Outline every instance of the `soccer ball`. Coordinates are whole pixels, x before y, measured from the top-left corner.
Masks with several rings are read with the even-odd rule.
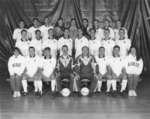
[[[63,88],[61,92],[62,96],[67,97],[69,96],[71,92],[70,91],[68,88],[64,88],[64,90]]]
[[[89,95],[89,89],[87,87],[83,87],[81,90],[81,92],[82,96],[86,96]]]

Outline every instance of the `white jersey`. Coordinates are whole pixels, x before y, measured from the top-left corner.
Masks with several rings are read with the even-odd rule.
[[[44,40],[43,41],[42,46],[42,50],[43,50],[47,47],[49,47],[51,49],[51,53],[52,57],[56,58],[57,54],[58,46],[58,41],[55,39],[46,39]]]
[[[8,66],[9,74],[12,75],[16,74],[20,76],[21,76],[25,69],[25,58],[24,57],[20,55],[17,57],[15,57],[14,55],[10,57],[8,62]]]
[[[62,47],[63,45],[67,45],[68,47],[68,54],[72,56],[72,53],[73,43],[72,39],[68,38],[70,39],[66,39],[62,37],[61,37],[58,42],[58,48],[60,52],[60,57],[62,54]]]
[[[108,64],[111,68],[114,74],[115,73],[118,77],[121,73],[122,75],[122,69],[125,68],[125,60],[121,57],[111,57],[113,58],[109,58],[108,63]]]
[[[115,47],[115,42],[111,39],[107,40],[102,40],[101,43],[101,47],[102,45],[105,49],[105,56],[108,57],[112,57],[113,52],[112,54],[113,50],[114,45]]]
[[[103,37],[103,31],[104,33],[103,29],[100,28],[96,30],[96,32],[95,36],[97,40],[101,41],[101,40]]]
[[[29,47],[34,47],[35,49],[36,55],[41,56],[42,56],[42,38],[41,40],[37,40],[35,39],[31,41],[30,40]]]
[[[100,41],[99,41],[95,39],[96,40],[89,40],[89,48],[90,52],[93,56],[97,56],[99,51]]]
[[[86,46],[89,47],[89,42],[87,38],[83,36],[83,37],[79,39],[78,37],[75,41],[75,48],[76,52],[75,56],[78,57],[82,52],[82,47]]]
[[[42,74],[47,77],[50,77],[55,69],[56,65],[56,59],[54,58],[47,59],[43,58],[41,60],[41,68],[43,69]]]
[[[27,41],[17,40],[16,45],[15,43],[15,47],[19,48],[23,56],[28,56],[29,46],[29,41]]]
[[[48,26],[42,25],[40,28],[40,30],[42,33],[44,39],[48,38],[48,30],[52,28],[53,30],[53,26]]]
[[[23,30],[27,30],[24,28],[25,29],[17,28],[16,28],[13,33],[13,39],[15,39],[17,41],[21,39],[21,31]]]
[[[143,60],[141,59],[137,61],[136,57],[135,57],[131,55],[129,55],[126,59],[126,68],[125,66],[127,74],[133,74],[140,75],[142,73],[143,67]]]
[[[25,65],[26,69],[26,74],[30,76],[31,77],[33,77],[37,72],[41,65],[41,61],[39,57],[37,56],[33,57],[26,57],[26,61]]]
[[[116,41],[116,46],[117,44],[120,48],[120,56],[125,57],[128,55],[128,52],[131,46],[131,40],[129,39],[122,39],[124,40],[120,40]]]
[[[35,32],[36,30],[40,30],[40,27],[36,28],[33,26],[28,29],[29,36],[33,41],[36,37]],[[43,35],[42,34],[42,36],[43,36]]]
[[[97,55],[97,57],[95,57],[97,65],[98,65],[100,74],[104,75],[105,74],[107,73],[107,68],[108,62],[108,58],[105,57],[101,58],[100,59]]]

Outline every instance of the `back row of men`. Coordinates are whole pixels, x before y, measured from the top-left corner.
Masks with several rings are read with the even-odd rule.
[[[85,46],[89,47],[91,55],[97,56],[99,47],[103,46],[106,49],[105,54],[108,58],[112,56],[112,51],[114,46],[117,45],[121,48],[120,50],[120,54],[123,58],[124,57],[128,54],[128,51],[131,45],[131,41],[132,40],[128,39],[126,28],[120,27],[117,29],[112,29],[109,24],[108,20],[104,21],[104,27],[100,28],[98,24],[98,20],[95,20],[94,25],[94,27],[87,30],[87,32],[82,28],[83,29],[77,28],[76,23],[74,19],[72,20],[70,28],[62,28],[62,23],[61,19],[55,27],[54,27],[49,24],[49,19],[45,17],[45,24],[39,27],[39,23],[38,19],[34,19],[33,22],[34,25],[28,29],[24,27],[24,23],[22,20],[19,25],[21,27],[14,30],[13,38],[16,42],[15,46],[19,48],[24,56],[28,56],[28,50],[31,46],[35,48],[36,52],[39,56],[42,56],[43,51],[45,47],[50,47],[51,49],[52,56],[56,58],[57,56],[62,54],[62,49],[61,49],[63,45],[67,45],[69,50],[69,55],[77,57],[81,52],[82,47]],[[83,23],[87,20],[82,20],[84,21]]]

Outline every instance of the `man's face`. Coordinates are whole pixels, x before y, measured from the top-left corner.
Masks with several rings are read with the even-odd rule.
[[[120,37],[124,37],[125,35],[125,31],[123,30],[119,30],[119,35]]]
[[[104,35],[105,37],[109,37],[109,33],[110,34],[108,30],[104,30]]]
[[[90,32],[91,37],[95,37],[95,31],[92,29]]]
[[[65,30],[64,35],[64,36],[68,37],[69,35],[69,30]]]
[[[44,22],[45,24],[49,24],[49,18],[45,18]]]
[[[45,57],[49,57],[50,55],[50,50],[44,50],[44,55]]]
[[[60,26],[63,26],[63,20],[61,18],[58,22],[59,27]]]
[[[39,21],[38,20],[35,20],[34,19],[33,24],[35,27],[39,26]]]
[[[82,54],[85,56],[88,56],[89,52],[88,48],[86,47],[85,46],[82,50]]]
[[[29,48],[29,54],[31,57],[35,56],[35,49],[33,48]]]
[[[53,36],[53,30],[49,30],[48,32],[49,36]]]
[[[109,23],[110,22],[106,21],[105,20],[104,25],[107,29],[109,27]]]
[[[83,35],[83,33],[81,29],[78,29],[78,35],[81,36]]]
[[[131,48],[131,54],[134,56],[136,56],[136,49],[135,48]]]
[[[39,31],[37,32],[36,33],[36,38],[40,39],[41,37],[41,32]]]
[[[21,28],[24,28],[25,25],[23,21],[22,20],[19,24],[20,29]]]
[[[88,21],[87,20],[83,20],[83,25],[86,29],[88,26]]]
[[[16,57],[20,54],[19,53],[16,49],[14,52],[15,57]]]
[[[106,55],[105,54],[105,49],[104,48],[100,48],[99,50],[99,54],[102,56]]]
[[[119,56],[120,53],[120,49],[118,48],[114,48],[114,51],[113,49],[114,56]]]
[[[121,26],[121,22],[119,21],[118,20],[116,24],[117,28],[120,28]]]
[[[27,36],[27,32],[25,31],[24,30],[21,34],[22,38],[26,38]]]
[[[66,47],[62,47],[62,50],[63,54],[68,54],[68,48]]]
[[[97,30],[99,27],[99,22],[98,21],[94,21],[94,26]]]

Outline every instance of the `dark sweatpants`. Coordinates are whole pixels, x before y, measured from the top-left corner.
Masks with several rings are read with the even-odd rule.
[[[10,77],[10,84],[12,91],[20,91],[21,89],[21,76],[15,76],[14,78]]]

